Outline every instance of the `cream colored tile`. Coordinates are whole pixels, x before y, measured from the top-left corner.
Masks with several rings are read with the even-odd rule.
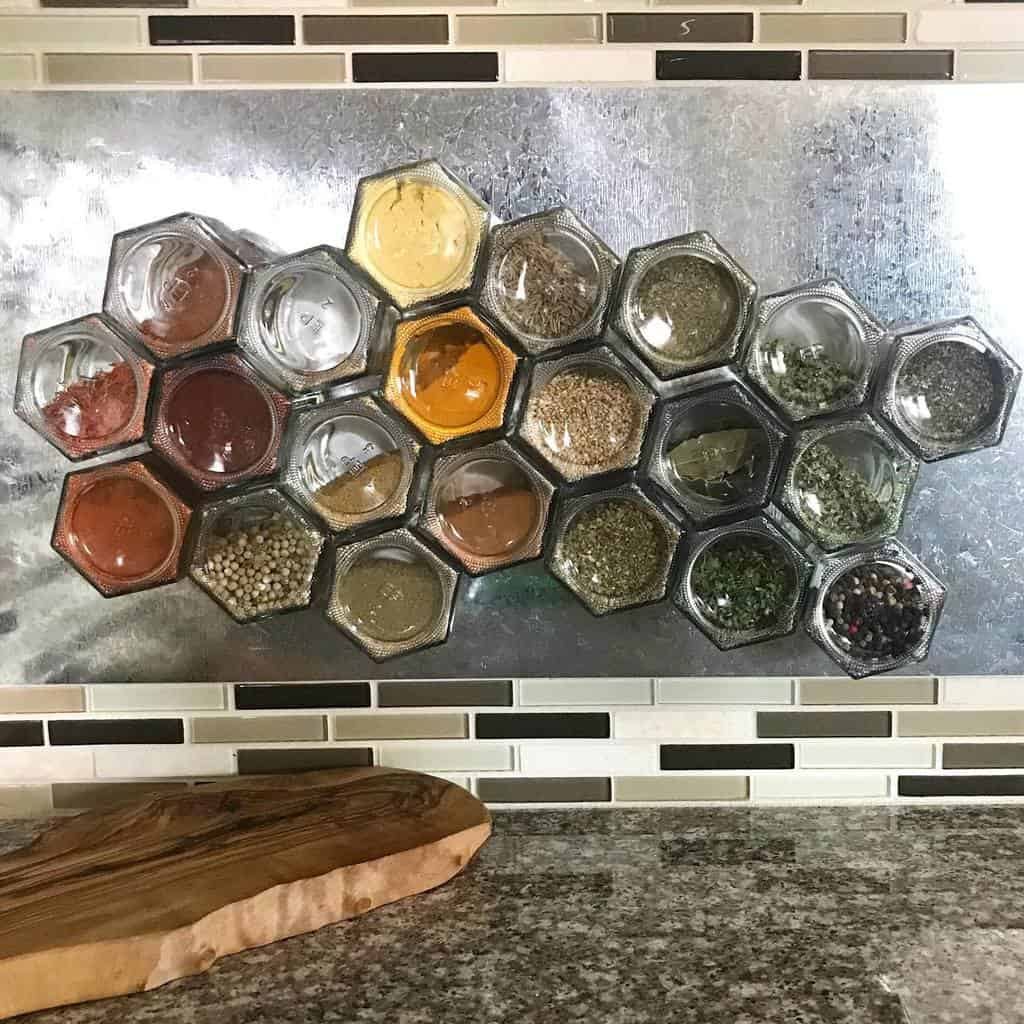
[[[0,786],[0,820],[7,818],[26,818],[46,816],[52,813],[53,809],[50,786]]]
[[[36,79],[34,58],[27,54],[0,54],[0,84],[9,85],[20,85],[33,83]]]
[[[90,686],[89,690],[90,708],[95,711],[176,710],[219,710],[225,707],[224,687],[217,684],[106,684]]]
[[[721,801],[744,800],[748,798],[749,782],[747,776],[694,776],[690,777],[638,776],[634,777],[618,777],[613,780],[614,799],[619,802],[693,801]]]
[[[350,5],[354,8],[406,8],[410,7],[423,8],[433,13],[439,9],[465,7],[477,7],[496,6],[498,0],[437,0],[435,5],[424,4],[423,0],[349,0]],[[276,4],[278,0],[271,0]]]
[[[682,739],[696,738],[709,740],[722,738],[735,739],[750,738],[754,736],[754,716],[750,711],[707,709],[702,708],[683,711],[670,710],[632,711],[614,711],[612,715],[612,733],[615,738]]]
[[[78,15],[49,14],[45,15],[0,15],[0,39],[5,47],[28,46],[84,47],[122,45],[128,46],[143,43],[140,19],[136,16]]]
[[[455,42],[465,45],[483,45],[590,44],[602,42],[603,34],[602,19],[600,15],[577,14],[555,15],[531,14],[511,15],[456,15],[455,24]]]
[[[427,745],[418,743],[385,745],[380,746],[378,763],[387,766],[428,772],[504,771],[513,768],[512,747],[499,745],[450,742],[450,743]]]
[[[897,717],[897,733],[901,736],[1015,736],[1024,735],[1024,710],[974,711],[900,711]]]
[[[96,777],[111,779],[166,778],[233,774],[235,770],[233,751],[229,748],[196,747],[187,745],[152,745],[154,746],[108,747],[95,748]]]
[[[614,705],[652,704],[652,680],[641,678],[618,679],[612,678],[561,678],[557,679],[524,679],[519,681],[519,703],[525,706],[591,705],[595,706]]]
[[[246,743],[318,741],[326,739],[326,723],[323,716],[267,714],[262,716],[230,717],[197,717],[192,720],[192,737],[194,743]]]
[[[713,704],[793,704],[793,681],[787,678],[753,678],[705,677],[701,678],[667,678],[655,679],[657,703]]]
[[[653,80],[654,75],[654,49],[637,49],[619,50],[593,50],[511,49],[504,56],[505,81],[517,83],[571,82],[594,83],[642,82]]]
[[[1011,676],[945,676],[943,704],[974,705],[1024,706],[1024,678]]]
[[[82,687],[53,685],[22,686],[0,687],[0,714],[42,714],[84,711],[84,700],[84,691]],[[3,66],[3,57],[0,57],[0,70]],[[3,81],[2,70],[0,71],[0,81]]]
[[[860,680],[823,678],[807,678],[800,680],[800,702],[805,705],[864,704],[935,704],[938,684],[935,679],[930,677],[914,678],[884,677],[877,679]]]
[[[782,799],[818,799],[875,798],[888,796],[888,778],[885,774],[862,773],[851,773],[840,775],[829,775],[806,772],[796,772],[756,776],[752,778],[752,794],[755,799],[769,800]]]
[[[918,15],[916,39],[923,43],[970,44],[988,43],[1001,45],[1024,42],[1024,21],[1021,10],[1014,8],[999,10],[973,6],[971,9],[924,10]]]
[[[192,83],[191,57],[187,54],[175,53],[148,54],[63,53],[43,55],[43,71],[45,79],[56,85],[149,85],[170,84],[187,85]]]
[[[361,715],[337,715],[334,721],[336,740],[368,739],[458,739],[468,736],[468,720],[465,714],[392,714],[374,712]]]
[[[969,82],[983,82],[1024,81],[1024,50],[959,50],[956,66],[958,79]]]
[[[314,53],[308,54],[204,54],[199,57],[200,79],[205,82],[224,83],[308,84],[343,82],[345,77],[345,64],[343,55]]]
[[[615,774],[628,775],[651,773],[657,770],[657,746],[653,744],[572,744],[560,745],[522,743],[520,747],[520,769],[523,774],[541,777],[565,777]]]
[[[934,750],[932,744],[889,742],[860,742],[804,742],[800,748],[800,766],[811,768],[931,768],[934,763]]]
[[[760,17],[760,43],[815,44],[901,43],[906,40],[906,16],[898,13],[868,14],[811,13],[767,13]]]
[[[67,781],[92,778],[94,774],[93,751],[83,748],[36,748],[0,749],[0,778],[6,783],[44,781]]]

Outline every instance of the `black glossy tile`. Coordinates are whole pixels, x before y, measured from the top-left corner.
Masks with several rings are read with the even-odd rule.
[[[179,744],[184,742],[183,720],[168,718],[137,719],[51,720],[48,727],[51,745],[154,744]]]
[[[892,735],[892,717],[889,711],[851,711],[847,712],[759,712],[757,716],[757,733],[758,737],[775,738],[878,737],[888,737]]]
[[[808,78],[815,79],[927,80],[947,80],[953,77],[953,51],[895,50],[881,51],[859,50],[811,50],[808,56]]]
[[[237,753],[239,774],[271,774],[351,767],[363,767],[372,765],[372,748],[324,748],[298,749],[240,749]]]
[[[448,42],[448,19],[444,14],[434,15],[377,15],[305,16],[303,20],[303,36],[305,43],[316,45],[393,45],[444,44]]]
[[[690,771],[742,769],[792,769],[794,765],[794,746],[790,744],[673,744],[660,746],[660,768],[667,771]]]
[[[900,796],[919,797],[996,796],[1015,796],[1024,795],[1024,775],[930,775],[926,776],[900,776],[898,782],[898,792]]]
[[[945,743],[942,749],[942,768],[1024,768],[1024,743]]]
[[[728,13],[668,14],[608,13],[607,18],[608,41],[614,43],[641,43],[662,42],[697,43],[739,43],[753,41],[753,15],[748,13]]]
[[[378,702],[380,707],[512,706],[512,684],[510,680],[469,680],[427,681],[383,681],[378,684]]]
[[[611,778],[580,777],[576,778],[480,778],[477,783],[477,794],[484,802],[505,803],[603,802],[611,799]]]
[[[200,16],[156,15],[148,17],[151,45],[289,45],[295,42],[295,24],[293,16],[277,15],[234,15]]]
[[[39,746],[43,745],[43,726],[41,721],[30,721],[0,721],[0,747],[12,747]]]
[[[661,50],[656,52],[656,78],[660,80],[799,80],[801,76],[801,55],[799,51],[711,51],[705,50],[667,51]]]
[[[323,708],[353,708],[370,706],[370,688],[368,683],[362,682],[346,683],[308,684],[241,684],[234,687],[235,705],[238,710]]]
[[[352,53],[353,81],[367,83],[432,82],[492,82],[498,80],[498,58],[495,52],[466,52],[451,51],[443,52]]]
[[[610,716],[606,713],[515,713],[493,714],[481,713],[476,716],[476,736],[481,739],[526,738],[608,738],[610,734]]]

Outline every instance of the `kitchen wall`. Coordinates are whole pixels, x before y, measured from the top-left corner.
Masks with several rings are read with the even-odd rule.
[[[223,776],[374,764],[426,771],[447,777],[471,789],[491,805],[746,804],[1019,799],[1024,793],[1024,677],[888,677],[858,682],[836,678],[713,678],[503,679],[216,685],[200,684],[0,687],[0,818],[88,808],[145,792],[178,790]]]
[[[789,0],[674,2],[664,0],[450,0],[433,4],[412,0],[239,0],[156,0],[148,7],[124,0],[0,0],[0,88],[339,87],[400,84],[435,85],[686,82],[714,79],[867,79],[987,81],[1024,80],[1024,0]]]

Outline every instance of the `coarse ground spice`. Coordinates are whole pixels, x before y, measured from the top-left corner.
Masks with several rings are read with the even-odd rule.
[[[885,507],[863,477],[825,443],[819,442],[810,447],[800,456],[794,476],[799,501],[805,514],[825,530],[848,542],[867,535],[881,523],[885,515]]]
[[[57,433],[67,438],[78,438],[95,441],[113,435],[128,423],[135,409],[138,393],[133,370],[127,362],[121,361],[92,377],[78,378],[58,394],[40,410],[48,425]]]
[[[948,441],[967,439],[988,425],[992,418],[997,397],[990,358],[982,351],[961,342],[947,341],[929,345],[908,359],[896,380],[896,396],[905,416],[916,430],[930,438]]]
[[[766,344],[763,355],[766,362],[769,385],[779,399],[808,411],[819,411],[830,407],[847,395],[856,383],[856,379],[846,366],[835,360],[819,345],[798,346],[789,345],[777,338]]]
[[[826,624],[843,648],[853,654],[875,659],[900,657],[913,649],[923,637],[927,626],[928,610],[920,581],[914,574],[900,567],[876,562],[859,566],[845,573],[830,587],[824,603]]]
[[[394,494],[401,480],[403,465],[402,454],[396,450],[378,454],[364,463],[356,463],[346,472],[336,477],[318,489],[314,495],[315,503],[333,513],[343,515],[361,515],[379,508]]]
[[[437,573],[427,562],[404,551],[390,551],[384,549],[370,552],[358,559],[337,582],[337,595],[353,628],[376,640],[390,642],[409,640],[427,632],[435,623],[442,607],[442,589]]]
[[[592,313],[598,292],[599,279],[596,267],[592,263],[588,273],[582,273],[575,262],[559,246],[549,232],[538,229],[520,235],[508,248],[501,261],[498,274],[501,307],[506,316],[524,332],[536,337],[554,339],[569,336],[588,320]],[[573,248],[581,244],[570,238]]]
[[[695,255],[677,255],[658,261],[643,275],[636,288],[637,322],[640,334],[646,343],[666,358],[683,361],[701,358],[720,346],[735,327],[739,311],[738,295],[735,286],[724,270],[710,261]]]
[[[592,467],[611,462],[633,438],[639,421],[638,403],[630,386],[617,374],[597,369],[580,368],[563,371],[552,378],[531,399],[526,418],[535,423],[544,447],[560,460],[575,466]]]
[[[574,580],[583,591],[604,598],[619,599],[640,596],[663,568],[668,555],[665,532],[648,511],[634,500],[613,498],[598,503],[583,510],[571,522],[562,541],[562,556]]]
[[[296,525],[287,517],[275,516],[259,524],[242,527],[211,537],[205,559],[198,573],[204,584],[237,618],[244,619],[305,604],[319,552],[319,546],[308,530]]]
[[[792,605],[796,588],[794,572],[784,554],[773,544],[752,539],[738,540],[729,538],[710,545],[696,560],[691,574],[691,587],[702,614],[715,625],[728,630],[744,631],[772,627]]]

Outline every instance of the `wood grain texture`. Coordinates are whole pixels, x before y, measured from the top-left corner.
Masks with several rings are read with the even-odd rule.
[[[460,872],[491,833],[487,808],[465,790],[434,777],[391,769],[361,768],[218,783],[188,793],[159,796],[57,822],[30,846],[0,858],[0,1018],[66,1004],[150,989],[180,977],[207,970],[218,958],[359,915],[381,905],[436,887]]]

